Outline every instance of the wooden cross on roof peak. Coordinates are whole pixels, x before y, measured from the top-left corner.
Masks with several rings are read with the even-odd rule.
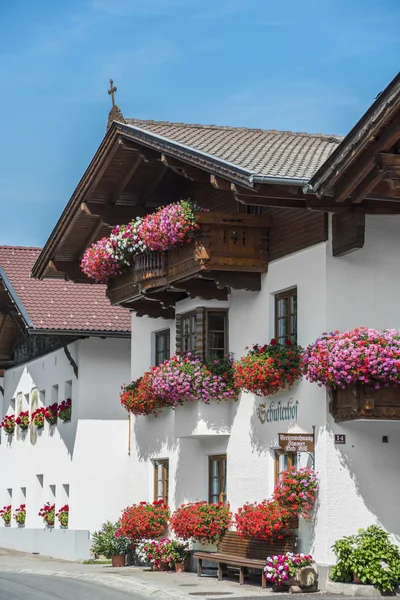
[[[113,79],[110,79],[110,89],[108,90],[108,94],[111,95],[112,99],[112,105],[114,108],[115,104],[115,99],[114,95],[117,90],[117,89],[113,84]]]

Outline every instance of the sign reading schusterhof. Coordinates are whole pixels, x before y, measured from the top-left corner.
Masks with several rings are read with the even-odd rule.
[[[279,433],[279,446],[286,452],[307,452],[314,453],[314,438],[313,434]]]
[[[260,404],[257,408],[257,415],[261,423],[269,423],[283,421],[297,421],[298,401],[294,401],[292,397],[285,403],[272,401],[269,406],[264,403]]]

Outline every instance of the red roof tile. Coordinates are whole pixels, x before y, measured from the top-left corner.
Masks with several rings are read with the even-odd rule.
[[[126,309],[111,305],[105,294],[106,286],[98,285],[77,284],[59,279],[47,279],[43,281],[39,281],[30,277],[32,268],[42,248],[4,246],[0,246],[0,265],[31,321],[35,329],[68,330],[76,330],[84,332],[97,332],[101,331],[118,332],[130,332],[131,324],[130,311]]]

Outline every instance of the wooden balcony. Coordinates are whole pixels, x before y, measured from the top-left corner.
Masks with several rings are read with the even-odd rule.
[[[359,382],[356,384],[350,384],[344,389],[338,389],[331,392],[330,412],[334,417],[336,422],[355,420],[400,420],[400,387],[394,386],[382,387],[376,390],[374,385],[369,385]]]
[[[268,243],[269,217],[246,215],[235,215],[201,211],[198,215],[199,228],[189,243],[165,252],[154,252],[137,256],[129,273],[111,280],[108,286],[107,294],[113,304],[121,304],[129,307],[141,314],[160,316],[160,312],[165,316],[173,314],[170,309],[179,300],[189,296],[210,299],[225,299],[229,288],[245,289],[254,291],[261,289],[261,274],[267,272],[268,260]]]

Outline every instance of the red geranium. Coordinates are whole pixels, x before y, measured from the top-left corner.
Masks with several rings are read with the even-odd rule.
[[[18,416],[15,420],[15,424],[19,426],[22,430],[27,430],[29,427],[29,411],[21,411]]]
[[[279,540],[288,535],[288,529],[286,523],[290,516],[290,511],[286,508],[280,505],[277,501],[271,500],[265,500],[259,503],[247,504],[237,510],[234,519],[237,531],[242,537],[251,538],[249,537],[270,541]]]
[[[54,526],[55,518],[55,504],[50,504],[48,501],[39,511],[38,516],[42,517],[44,522],[49,526]]]
[[[58,403],[53,403],[53,404],[45,408],[45,413],[44,413],[46,421],[51,425],[52,425],[56,424],[58,415]]]
[[[118,533],[134,541],[139,541],[143,539],[154,538],[160,537],[164,534],[167,527],[170,514],[169,507],[161,500],[152,503],[142,502],[126,508],[123,512],[120,523],[121,523]]]
[[[121,403],[127,411],[132,413],[135,415],[157,415],[162,409],[164,405],[163,401],[154,393],[152,385],[153,378],[151,372],[146,372],[143,376],[127,385],[122,386],[120,396]]]
[[[6,505],[8,506],[4,506],[3,509],[0,510],[0,516],[3,520],[5,524],[5,525],[9,525],[11,521],[11,512],[12,508],[11,505]]]
[[[300,363],[303,350],[300,346],[288,340],[283,344],[278,343],[276,339],[272,339],[270,344],[262,346],[254,345],[247,355],[234,363],[234,381],[235,387],[244,389],[254,393],[259,396],[264,396],[271,395],[287,387],[291,387],[301,376],[301,372]]]
[[[59,521],[61,527],[66,528],[68,527],[69,517],[69,505],[65,505],[60,508],[60,509],[56,515]]]
[[[316,499],[318,488],[318,482],[315,472],[309,468],[299,468],[294,467],[282,473],[276,486],[274,492],[274,499],[282,506],[289,510],[292,515],[298,515],[308,520]]]
[[[67,400],[62,401],[60,405],[58,407],[58,417],[64,422],[70,421],[71,419],[72,407],[72,402],[70,398],[65,399]]]
[[[204,543],[210,542],[215,544],[230,526],[232,517],[230,510],[229,504],[211,504],[204,501],[200,502],[185,504],[176,509],[170,520],[170,527],[178,537],[187,540],[192,539]]]
[[[14,433],[15,429],[15,415],[5,415],[2,422],[1,421],[0,427],[2,427],[7,434],[11,435]]]
[[[32,422],[35,427],[41,430],[44,426],[45,417],[46,409],[44,408],[37,408],[32,414]]]

